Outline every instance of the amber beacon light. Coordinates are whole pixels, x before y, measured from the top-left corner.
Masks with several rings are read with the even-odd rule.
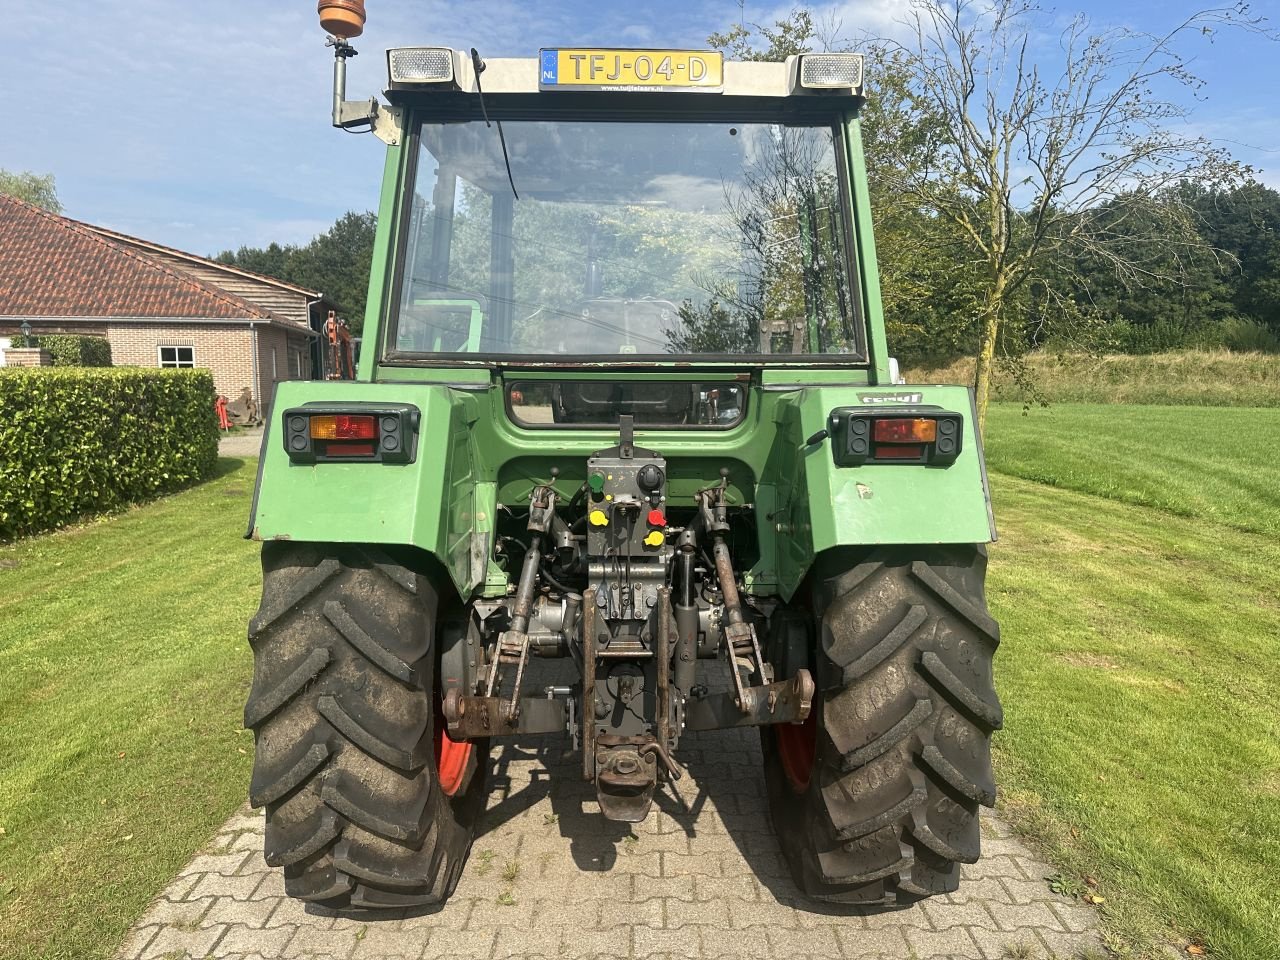
[[[345,41],[360,36],[363,32],[366,21],[365,0],[319,0],[317,8],[322,28],[328,33]]]

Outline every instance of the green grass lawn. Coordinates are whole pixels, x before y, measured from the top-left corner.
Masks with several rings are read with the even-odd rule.
[[[1111,931],[1143,956],[1161,939],[1208,945],[1212,957],[1252,960],[1280,957],[1280,595],[1280,546],[1267,537],[997,475],[993,485],[1002,541],[993,548],[988,597],[1004,632],[995,675],[1006,710],[1006,729],[996,736],[998,771],[1004,802],[1015,822],[1044,842],[1052,859],[1076,878],[1096,877]]]
[[[0,957],[108,958],[151,898],[246,797],[253,738],[240,729],[242,706],[252,669],[244,631],[258,598],[257,547],[242,538],[254,476],[254,461],[222,460],[217,478],[191,491],[76,529],[0,548],[0,856]]]
[[[986,433],[986,457],[992,471],[1122,502],[1158,508],[1163,512],[1240,530],[1280,536],[1280,414],[1280,409],[1058,404],[1023,415],[1019,405],[997,403],[990,408]]]
[[[1007,810],[1072,876],[1098,878],[1104,913],[1118,942],[1145,956],[1162,940],[1203,944],[1216,957],[1249,960],[1280,957],[1280,543],[1280,470],[1269,453],[1280,441],[1280,410],[1057,406],[1022,417],[1019,408],[993,407],[988,426],[988,456],[1001,541],[991,549],[990,600],[1006,637],[997,659],[997,684],[1006,705],[1006,730],[996,738],[999,772]],[[1244,426],[1249,440],[1231,438]]]
[[[997,682],[1006,707],[1006,728],[996,739],[1004,809],[1019,828],[1040,842],[1069,878],[1095,878],[1113,944],[1151,956],[1161,941],[1202,943],[1221,960],[1280,958],[1280,622],[1279,469],[1267,458],[1280,440],[1276,411],[1057,406],[1024,419],[1017,409],[994,407],[987,432],[1001,542],[993,548],[989,592],[1006,639],[997,659]],[[220,478],[194,490],[86,527],[0,549],[0,924],[0,957],[108,957],[146,904],[245,797],[252,738],[240,729],[240,712],[252,669],[244,629],[258,597],[257,547],[242,540],[253,466],[224,460]],[[1229,440],[1242,421],[1258,431],[1247,444]]]

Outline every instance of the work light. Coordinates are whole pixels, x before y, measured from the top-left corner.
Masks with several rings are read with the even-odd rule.
[[[799,74],[800,87],[812,89],[862,88],[864,76],[864,58],[862,54],[805,54],[800,57]]]
[[[439,47],[408,47],[388,49],[389,78],[392,84],[423,84],[452,83],[455,78],[454,56],[452,49]]]

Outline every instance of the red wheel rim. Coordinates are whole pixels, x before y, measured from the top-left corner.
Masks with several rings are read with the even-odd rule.
[[[806,791],[809,786],[816,757],[817,735],[817,705],[816,700],[808,716],[802,724],[783,724],[775,727],[776,743],[782,767],[793,790],[798,793]]]
[[[463,785],[472,751],[474,745],[468,741],[454,741],[446,734],[443,721],[437,723],[435,731],[435,750],[437,765],[437,778],[441,789],[448,796],[454,796]]]

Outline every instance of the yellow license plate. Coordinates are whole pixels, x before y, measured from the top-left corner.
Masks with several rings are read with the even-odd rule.
[[[716,92],[722,89],[724,80],[724,58],[721,52],[703,51],[615,49],[557,49],[540,50],[540,88],[544,90],[688,90]]]

